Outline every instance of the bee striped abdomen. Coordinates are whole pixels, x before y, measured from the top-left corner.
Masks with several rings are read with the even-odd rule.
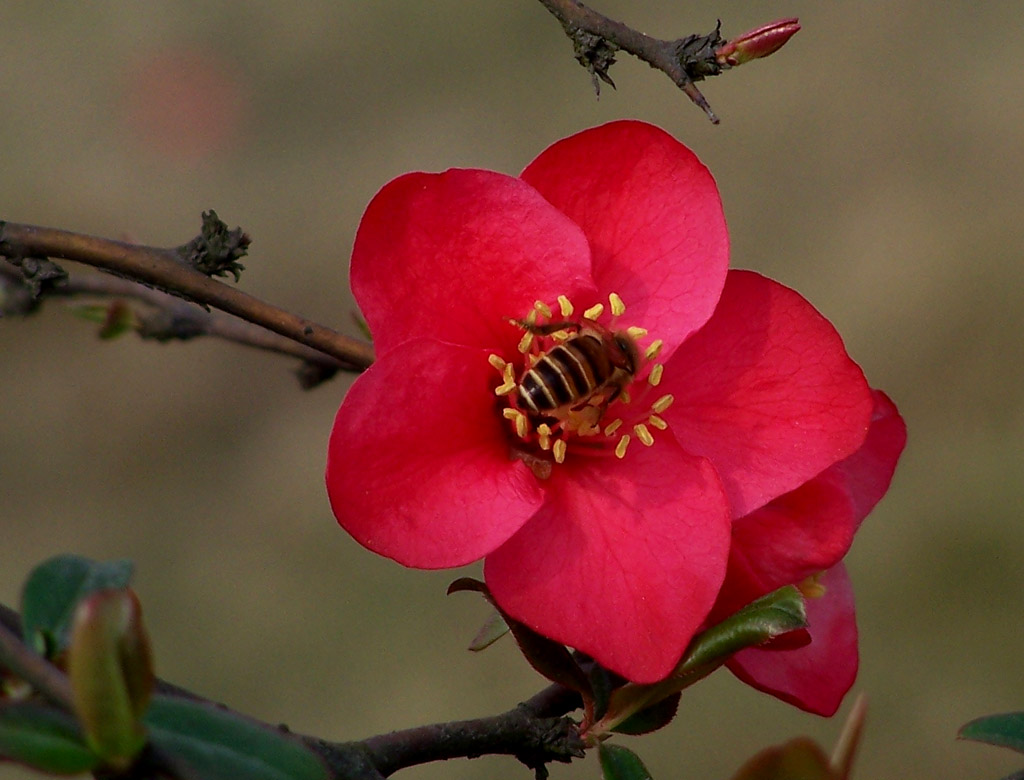
[[[578,335],[556,346],[540,357],[534,366],[524,374],[518,388],[518,395],[522,407],[534,413],[549,412],[584,400],[607,382],[613,370],[601,339],[588,333]]]

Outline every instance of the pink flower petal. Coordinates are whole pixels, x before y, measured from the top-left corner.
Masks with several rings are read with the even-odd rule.
[[[484,351],[423,339],[405,342],[382,356],[352,385],[334,423],[329,444],[326,478],[332,508],[341,525],[363,546],[406,565],[421,568],[455,567],[477,560],[507,540],[540,506],[544,498],[534,476],[522,462],[509,459],[506,429],[495,409],[492,388],[497,377]]]
[[[705,461],[685,454],[667,438],[650,448],[636,447],[624,459],[584,457],[555,470],[547,485],[548,501],[535,517],[485,560],[485,577],[497,603],[513,617],[542,634],[591,655],[604,666],[636,682],[651,683],[669,674],[710,608],[723,578],[728,548],[729,520],[725,500],[714,472]]]
[[[867,438],[859,450],[807,483],[734,522],[729,571],[719,602],[727,615],[758,597],[787,584],[798,583],[807,577],[830,568],[843,558],[851,545],[856,529],[887,491],[906,440],[906,428],[894,404],[881,391],[874,391],[875,409]]]
[[[739,679],[756,688],[807,711],[824,716],[833,715],[856,678],[858,666],[857,632],[852,588],[844,566],[839,564],[824,575],[820,581],[827,589],[824,596],[806,601],[811,643],[795,649],[752,648],[736,654],[727,664]]]
[[[796,292],[752,272],[730,271],[718,308],[706,326],[683,344],[666,366],[660,390],[673,394],[676,402],[664,415],[683,449],[711,460],[724,483],[735,516],[742,516],[808,481],[824,469],[856,451],[865,439],[874,403],[860,368],[850,359],[834,327]]]
[[[617,292],[628,306],[625,320],[640,325],[665,342],[663,355],[666,360],[677,345],[706,322],[716,306],[726,275],[729,253],[728,236],[719,194],[711,174],[689,149],[655,126],[635,121],[618,121],[579,133],[548,147],[521,175],[553,204],[581,226],[591,245],[594,278],[603,293]]]
[[[552,305],[559,294],[592,293],[589,248],[581,230],[523,181],[499,173],[477,170],[450,170],[441,174],[411,173],[391,181],[373,198],[359,226],[352,257],[351,282],[354,295],[371,329],[378,355],[407,339],[424,336],[463,345],[494,348],[520,338],[505,318],[523,318],[538,298]]]

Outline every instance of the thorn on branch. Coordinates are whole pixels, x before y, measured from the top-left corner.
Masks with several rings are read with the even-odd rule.
[[[207,276],[226,276],[231,273],[237,283],[244,266],[237,260],[245,255],[252,239],[239,228],[230,231],[226,225],[218,216],[213,209],[202,213],[202,227],[200,235],[176,250],[178,254],[186,264]]]
[[[615,55],[619,47],[599,35],[591,33],[574,26],[567,26],[566,31],[573,43],[575,58],[590,74],[596,95],[600,98],[600,82],[603,81],[614,89],[615,85],[608,72],[609,68],[616,62]]]
[[[56,263],[46,258],[13,256],[7,258],[11,263],[20,269],[24,282],[30,287],[33,298],[37,299],[44,293],[65,283],[68,277],[67,271]]]

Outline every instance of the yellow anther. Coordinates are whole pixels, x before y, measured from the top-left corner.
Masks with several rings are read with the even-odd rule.
[[[531,326],[536,324],[537,316],[537,310],[535,309],[530,311],[527,315],[525,319],[525,323]]]
[[[529,432],[528,418],[524,414],[520,413],[515,419],[516,435],[522,439],[526,439]]]
[[[614,451],[616,456],[620,459],[624,458],[628,446],[630,441],[630,436],[626,434],[619,439],[619,441]]]
[[[608,298],[611,311],[614,316],[619,316],[623,314],[626,309],[625,305],[620,296],[615,292],[610,293]]]
[[[542,450],[549,450],[551,447],[551,436],[552,432],[550,427],[546,424],[540,424],[536,429],[538,436],[538,441],[539,445]]]
[[[506,395],[511,393],[516,389],[517,385],[515,377],[515,370],[513,364],[506,363],[503,372],[503,384],[493,390],[497,396]]]
[[[570,335],[566,330],[559,330],[550,334],[550,336],[554,341],[559,342],[563,342],[569,339]]]
[[[524,354],[529,351],[533,342],[534,334],[528,330],[524,334],[518,345],[518,351]]]
[[[510,407],[505,409],[501,412],[505,418],[514,422],[516,433],[520,438],[525,438],[528,432],[528,421],[526,415],[516,409]]]
[[[488,361],[490,365],[500,372],[504,372],[505,367],[507,364],[505,360],[495,353],[488,356]]]
[[[553,456],[556,463],[563,463],[565,459],[567,447],[565,440],[559,439],[554,443],[552,453],[553,451]]]
[[[629,326],[626,331],[628,335],[635,339],[641,338],[647,335],[648,332],[647,329],[637,326]]]
[[[663,346],[663,340],[657,339],[649,345],[645,351],[645,357],[649,360],[653,360],[660,353]]]
[[[545,317],[549,319],[551,318],[552,312],[549,306],[542,301],[538,300],[534,304],[534,309]]]
[[[592,321],[596,321],[604,311],[604,304],[598,303],[585,310],[583,314],[584,318]]]
[[[604,429],[604,435],[609,437],[613,434],[622,426],[623,422],[622,418],[617,418],[606,426]]]
[[[559,295],[557,299],[560,309],[561,315],[564,317],[568,317],[573,313],[574,309],[573,305],[565,295]]]
[[[663,364],[654,364],[648,377],[648,383],[653,387],[657,386],[661,381],[664,368]]]
[[[634,432],[636,433],[637,437],[644,445],[649,447],[653,445],[654,441],[653,436],[645,424],[641,423],[634,426]]]
[[[648,424],[653,427],[660,430],[666,430],[669,424],[662,418],[654,414],[651,414],[648,419]]]
[[[651,409],[655,414],[660,414],[667,410],[671,406],[674,401],[674,396],[670,394],[665,394],[659,398],[652,404]]]
[[[628,390],[623,389],[617,398],[624,404],[630,404],[632,400]]]

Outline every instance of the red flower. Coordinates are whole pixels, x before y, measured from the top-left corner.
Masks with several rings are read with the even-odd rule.
[[[785,636],[778,646],[745,650],[727,663],[738,677],[753,686],[811,712],[827,716],[834,714],[856,677],[858,665],[857,636],[852,589],[842,561],[861,522],[885,494],[906,441],[906,428],[894,404],[881,392],[875,391],[875,408],[868,437],[858,451],[798,488],[735,522],[727,577],[711,619],[724,618],[745,604],[784,585],[806,582],[810,642],[799,648],[786,647]]]
[[[329,444],[326,485],[337,520],[363,545],[408,566],[445,569],[485,558],[485,578],[495,599],[509,615],[552,639],[572,646],[633,681],[650,683],[670,673],[693,634],[707,618],[725,577],[733,518],[745,518],[804,485],[863,447],[873,409],[872,393],[830,324],[796,293],[751,272],[728,271],[728,240],[719,197],[711,176],[690,151],[657,128],[638,122],[618,122],[580,133],[551,146],[517,178],[475,169],[409,174],[390,182],[371,202],[360,225],[352,257],[351,286],[374,336],[378,359],[354,384],[338,413]],[[520,385],[538,360],[541,390],[563,398],[554,410],[533,409]]]

